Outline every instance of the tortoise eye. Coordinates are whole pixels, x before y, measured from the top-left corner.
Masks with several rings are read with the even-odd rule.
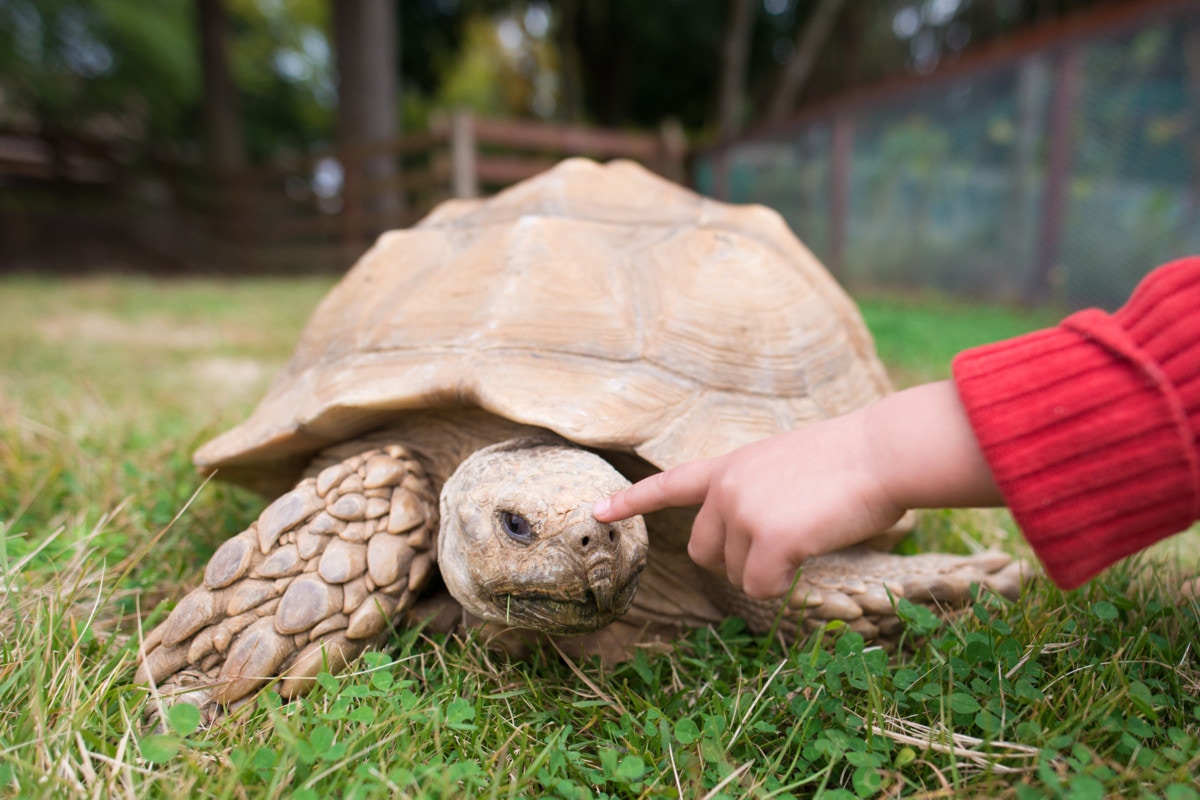
[[[507,535],[513,539],[523,544],[531,542],[533,538],[532,530],[529,522],[523,517],[517,514],[510,512],[500,512],[500,519],[501,525]]]

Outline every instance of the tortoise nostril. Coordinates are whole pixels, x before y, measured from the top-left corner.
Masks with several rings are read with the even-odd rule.
[[[593,529],[587,532],[579,532],[575,541],[580,551],[590,552],[597,551],[608,552],[615,546],[618,537],[616,529],[606,527],[599,530]]]

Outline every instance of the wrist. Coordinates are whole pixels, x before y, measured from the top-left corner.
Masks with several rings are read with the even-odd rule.
[[[870,467],[880,491],[887,500],[901,509],[957,507],[979,507],[1003,505],[1003,499],[981,450],[955,387],[951,381],[942,381],[908,389],[889,396],[864,410],[864,431],[870,451]]]

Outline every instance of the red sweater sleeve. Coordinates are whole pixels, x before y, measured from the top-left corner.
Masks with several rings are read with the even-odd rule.
[[[1161,267],[1143,280],[1126,305],[1112,315],[1093,309],[1071,315],[1058,327],[962,352],[953,362],[954,379],[979,443],[1016,521],[1053,580],[1065,588],[1075,588],[1117,560],[1191,525],[1200,515],[1200,257],[1193,256]]]

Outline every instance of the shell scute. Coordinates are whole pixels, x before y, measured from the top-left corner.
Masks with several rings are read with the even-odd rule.
[[[386,234],[321,302],[305,329],[292,360],[249,420],[199,449],[195,459],[203,469],[225,468],[227,477],[247,479],[275,470],[283,477],[323,446],[351,438],[408,411],[468,404],[518,422],[544,427],[580,444],[636,453],[662,469],[723,450],[867,404],[891,389],[855,305],[776,213],[761,207],[729,205],[701,197],[626,161],[602,165],[573,158],[488,200],[442,206],[413,228]],[[400,474],[383,453],[366,458],[363,487],[387,485]],[[363,497],[346,485],[329,511],[336,519],[356,520],[381,508],[339,507],[349,497]],[[349,476],[341,470],[321,474],[313,494],[326,494]],[[391,509],[389,530],[402,525]]]

